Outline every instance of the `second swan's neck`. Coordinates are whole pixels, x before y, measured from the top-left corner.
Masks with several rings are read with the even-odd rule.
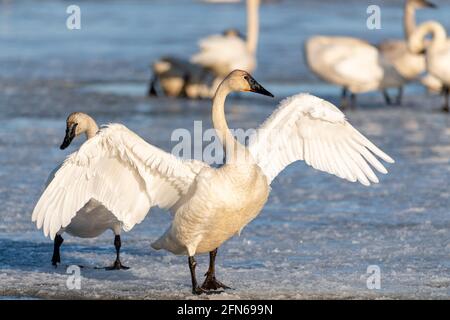
[[[258,43],[259,31],[259,4],[260,0],[247,0],[247,48],[250,53],[254,55],[256,51]]]
[[[428,50],[439,50],[446,46],[447,37],[446,32],[443,26],[438,23],[434,21],[430,21],[424,23],[417,28],[413,36],[417,36],[420,40],[421,48],[419,49],[424,49],[426,46],[426,38],[428,34],[431,34],[432,39],[431,40],[431,44],[428,45]]]
[[[215,129],[219,139],[223,146],[226,157],[226,163],[235,163],[245,161],[245,157],[244,156],[248,153],[246,147],[239,143],[231,133],[228,126],[225,116],[224,106],[226,98],[230,91],[228,87],[223,83],[219,87],[213,99],[212,116],[212,121],[214,129]]]
[[[94,119],[90,118],[92,117],[87,116],[86,119],[86,131],[85,131],[87,140],[88,139],[90,139],[95,136],[99,129],[97,124]]]
[[[409,1],[406,1],[404,12],[403,22],[404,26],[404,32],[406,41],[408,41],[411,35],[414,31],[416,27],[415,14],[415,8],[411,5]]]

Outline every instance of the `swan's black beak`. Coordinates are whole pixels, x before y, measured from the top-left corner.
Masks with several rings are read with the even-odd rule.
[[[65,136],[63,142],[60,147],[61,150],[63,150],[68,147],[76,135],[76,128],[78,124],[76,122],[75,124],[67,125],[66,130]]]
[[[435,4],[431,2],[426,0],[422,0],[422,4],[424,7],[433,8],[437,8],[437,4],[436,6]]]
[[[252,77],[248,75],[247,77],[246,75],[246,79],[250,87],[250,89],[249,91],[260,94],[272,97],[274,97],[274,95],[268,91],[263,87]]]

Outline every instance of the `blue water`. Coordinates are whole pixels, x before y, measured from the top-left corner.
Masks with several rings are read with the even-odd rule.
[[[230,27],[245,28],[243,4],[208,4],[198,1],[77,1],[82,11],[82,30],[70,31],[65,28],[66,8],[72,1],[0,1],[0,296],[51,298],[190,298],[190,278],[185,258],[152,250],[149,245],[168,227],[171,217],[157,208],[142,223],[123,235],[123,263],[131,267],[129,271],[107,272],[93,267],[109,265],[114,257],[113,238],[108,232],[97,239],[80,239],[66,236],[62,249],[62,266],[55,270],[50,265],[52,244],[30,221],[31,212],[50,171],[83,142],[79,138],[66,152],[58,149],[64,135],[66,115],[74,110],[88,112],[100,123],[121,122],[152,143],[168,151],[176,144],[169,139],[173,130],[179,128],[193,129],[193,122],[201,120],[205,128],[210,127],[210,102],[165,99],[148,99],[144,96],[151,61],[164,53],[187,57],[196,51],[198,39]],[[450,294],[450,164],[450,118],[440,113],[441,97],[426,95],[422,87],[413,84],[408,86],[403,107],[384,107],[381,95],[373,93],[359,97],[360,109],[346,112],[350,122],[396,160],[378,185],[367,188],[315,171],[301,163],[288,167],[273,184],[271,196],[261,215],[246,227],[241,235],[225,243],[218,254],[218,278],[235,289],[219,298],[448,298]],[[306,90],[337,103],[340,89],[321,82],[309,73],[303,62],[302,41],[313,34],[337,34],[358,36],[375,43],[383,39],[401,37],[402,1],[369,1],[382,7],[382,30],[370,31],[365,26],[367,1],[302,1],[282,1],[264,2],[261,8],[261,34],[255,78],[276,95],[275,100],[243,94],[227,101],[227,117],[232,128],[254,128],[269,115],[280,98]],[[418,20],[437,19],[450,31],[450,2],[437,0],[440,10],[423,10],[418,15]],[[68,290],[66,268],[70,264],[83,264],[81,290]],[[378,265],[381,270],[381,290],[369,290],[366,285],[368,265]],[[207,257],[199,257],[199,277],[207,265]]]

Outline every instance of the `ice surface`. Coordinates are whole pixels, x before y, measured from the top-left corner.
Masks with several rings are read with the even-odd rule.
[[[173,299],[192,298],[186,258],[150,249],[150,245],[170,224],[170,215],[155,208],[144,222],[122,237],[122,260],[131,269],[127,271],[107,271],[93,269],[111,264],[114,258],[113,236],[109,231],[97,239],[79,239],[66,235],[61,251],[63,265],[54,270],[50,264],[53,244],[31,222],[31,212],[49,172],[82,142],[78,139],[67,151],[57,149],[63,138],[67,113],[77,110],[89,112],[100,123],[121,122],[154,144],[169,151],[175,144],[169,137],[175,128],[193,129],[193,120],[202,120],[205,127],[210,127],[210,102],[146,98],[138,94],[111,94],[111,90],[91,90],[95,85],[131,82],[141,86],[148,77],[148,66],[151,60],[161,54],[175,52],[186,54],[194,52],[197,38],[233,25],[243,29],[243,23],[233,15],[243,16],[242,5],[221,5],[217,13],[214,6],[191,1],[113,2],[104,14],[104,5],[99,1],[82,2],[83,28],[78,34],[64,29],[65,2],[47,1],[38,5],[33,1],[1,2],[0,105],[0,296],[28,298],[106,298]],[[368,188],[343,181],[298,163],[288,168],[274,181],[271,196],[260,216],[247,226],[239,237],[233,238],[220,248],[217,262],[219,279],[235,289],[224,294],[205,297],[201,299],[327,298],[450,298],[450,118],[438,111],[442,102],[440,98],[423,95],[423,89],[413,86],[406,95],[403,107],[384,107],[380,94],[361,95],[359,110],[346,112],[351,123],[396,160],[396,164],[388,166],[390,174],[380,177],[380,184]],[[283,88],[315,88],[316,81],[303,66],[301,41],[315,33],[352,34],[377,41],[383,38],[401,36],[400,2],[394,2],[384,9],[385,20],[382,31],[370,31],[360,26],[364,21],[366,4],[357,0],[351,5],[362,13],[360,19],[349,19],[354,13],[325,1],[335,15],[331,20],[311,1],[285,1],[263,6],[259,66],[255,76],[270,91],[272,86],[282,89],[275,100],[246,94],[228,100],[227,111],[230,127],[253,128],[268,116],[284,93]],[[66,267],[72,264],[83,264],[81,290],[68,290]],[[378,265],[381,270],[381,290],[369,290],[366,285],[368,265]],[[420,13],[420,19],[436,16],[449,27],[445,14],[450,7],[441,1],[441,11]],[[322,96],[337,103],[339,89],[320,85]],[[201,280],[207,267],[207,256],[199,256],[198,276]],[[176,26],[177,21],[186,21],[182,29]]]

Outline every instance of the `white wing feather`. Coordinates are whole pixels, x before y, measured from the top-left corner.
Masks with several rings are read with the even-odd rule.
[[[124,126],[116,124],[103,127],[95,136],[84,143],[77,152],[70,155],[56,173],[39,200],[32,214],[32,221],[36,221],[38,228],[44,227],[45,236],[49,235],[53,239],[56,233],[62,228],[66,227],[79,210],[91,199],[99,201],[123,223],[124,230],[128,231],[136,224],[143,220],[152,206],[158,206],[162,208],[170,208],[186,193],[199,171],[206,165],[202,162],[196,161],[185,161],[178,158],[149,144]]]
[[[378,148],[348,123],[344,115],[340,110],[330,103],[317,97],[307,94],[300,94],[284,100],[277,109],[263,124],[250,139],[249,149],[252,155],[267,177],[270,183],[287,165],[298,160],[305,160],[306,163],[314,168],[353,182],[358,181],[364,185],[370,185],[370,182],[378,183],[378,179],[369,164],[384,175],[387,171],[374,155],[392,164],[394,160]]]

